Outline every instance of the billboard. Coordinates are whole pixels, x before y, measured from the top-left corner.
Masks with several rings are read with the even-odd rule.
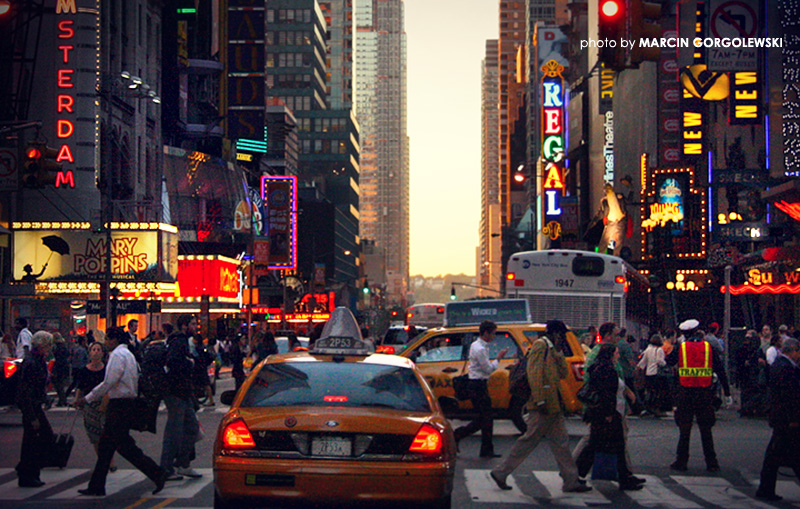
[[[266,205],[266,228],[265,235],[267,243],[267,263],[270,269],[296,269],[297,225],[296,226],[297,181],[295,176],[263,176],[261,180],[261,195]]]
[[[106,232],[83,229],[18,229],[15,223],[14,239],[13,280],[21,282],[79,281],[103,281],[106,276],[106,268],[108,257]],[[111,233],[111,277],[113,282],[175,282],[177,275],[177,230],[167,225],[160,225],[165,229],[160,229],[158,223],[148,223],[156,226],[152,229],[136,230],[113,229]]]

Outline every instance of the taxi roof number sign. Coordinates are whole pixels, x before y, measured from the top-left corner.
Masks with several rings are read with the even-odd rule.
[[[531,323],[531,318],[528,301],[524,299],[499,299],[495,300],[483,300],[447,303],[445,309],[445,316],[444,323],[446,327],[476,325],[485,320],[490,320],[498,324],[523,323]]]
[[[318,339],[310,353],[321,354],[344,355],[370,355],[370,350],[366,343],[362,340],[351,337],[338,337],[334,336],[319,340]]]

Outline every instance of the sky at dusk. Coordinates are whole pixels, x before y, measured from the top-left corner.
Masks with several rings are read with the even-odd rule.
[[[485,40],[498,38],[499,1],[489,0],[405,0],[405,25],[408,49],[408,132],[410,140],[410,274],[429,276],[464,273],[475,274],[475,255],[480,217],[481,132],[481,64],[485,51]]]

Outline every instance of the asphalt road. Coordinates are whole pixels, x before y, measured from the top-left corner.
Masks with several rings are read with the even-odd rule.
[[[689,471],[684,473],[671,472],[667,466],[673,461],[678,432],[672,419],[635,418],[630,420],[629,446],[634,474],[648,478],[645,489],[637,492],[620,492],[615,483],[605,481],[589,482],[595,489],[587,494],[565,494],[560,491],[561,484],[555,462],[545,442],[508,478],[513,490],[500,492],[488,477],[489,470],[498,459],[484,460],[477,457],[480,439],[478,435],[464,439],[459,457],[452,508],[485,509],[489,508],[514,509],[536,505],[557,507],[568,506],[658,507],[687,509],[707,507],[734,508],[769,507],[789,507],[800,505],[800,486],[790,477],[780,476],[778,493],[785,497],[784,502],[767,504],[753,498],[764,452],[771,433],[765,420],[740,419],[732,409],[719,412],[714,434],[722,471],[716,474],[706,473],[696,427],[693,438]],[[96,457],[78,419],[73,431],[76,441],[68,468],[43,470],[42,479],[48,484],[38,489],[17,488],[14,467],[18,459],[22,430],[20,412],[0,409],[0,507],[92,508],[97,507],[141,509],[168,507],[197,508],[213,506],[213,482],[211,468],[212,437],[226,409],[218,403],[215,407],[203,407],[198,415],[206,435],[198,444],[198,457],[192,465],[204,474],[203,479],[172,482],[157,496],[150,495],[153,484],[123,459],[116,459],[120,470],[109,475],[106,498],[88,499],[77,494],[77,490],[86,486]],[[147,454],[158,461],[166,416],[163,412],[159,416],[159,434],[134,433],[137,442]],[[501,454],[509,450],[518,433],[509,421],[497,421],[495,428],[495,450]],[[47,414],[55,430],[69,430],[75,414],[74,410],[52,408]],[[567,421],[573,447],[587,430],[586,425],[574,418]],[[224,376],[219,382],[218,393],[233,386],[233,380]]]

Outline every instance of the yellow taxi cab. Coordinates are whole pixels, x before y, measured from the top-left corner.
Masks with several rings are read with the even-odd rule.
[[[238,507],[249,504],[394,502],[442,508],[450,508],[456,459],[456,447],[452,429],[424,378],[411,361],[397,356],[372,353],[362,338],[353,315],[345,308],[337,308],[311,351],[273,355],[261,362],[234,396],[233,391],[224,392],[220,400],[233,404],[219,425],[213,452],[215,508]]]
[[[523,433],[526,427],[523,417],[525,401],[509,393],[509,375],[514,366],[525,354],[534,340],[544,333],[545,325],[530,323],[527,301],[520,299],[498,299],[448,303],[446,307],[445,327],[428,330],[407,347],[399,356],[412,358],[432,388],[437,399],[448,417],[466,418],[474,415],[471,401],[457,401],[452,383],[453,378],[467,372],[470,345],[479,337],[479,323],[484,319],[492,319],[498,326],[495,337],[488,347],[490,358],[495,360],[500,351],[507,348],[508,352],[488,381],[489,392],[496,418],[509,418]],[[575,395],[583,383],[584,354],[577,337],[569,330],[562,352],[570,369],[567,379],[562,380],[562,400],[567,413],[578,412],[582,406]]]

